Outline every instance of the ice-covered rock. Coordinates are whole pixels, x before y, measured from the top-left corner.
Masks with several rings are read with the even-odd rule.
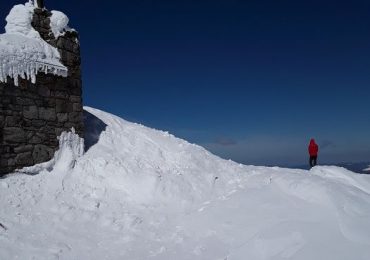
[[[30,174],[36,174],[46,170],[47,171],[68,171],[73,169],[78,158],[82,156],[84,152],[84,140],[75,133],[75,129],[73,127],[70,132],[64,132],[58,137],[59,143],[59,148],[56,152],[52,160],[44,163],[38,164],[34,166],[24,168],[18,172]]]
[[[23,5],[17,5],[12,8],[6,19],[7,23],[5,28],[6,33],[0,35],[0,82],[6,82],[8,77],[13,78],[16,86],[19,84],[18,77],[30,80],[35,83],[37,73],[42,72],[66,77],[68,73],[68,69],[60,61],[60,55],[58,50],[43,40],[38,32],[31,26],[35,6],[30,2]],[[68,18],[58,13],[53,20],[54,24],[52,28],[58,33],[66,27],[65,23],[68,22]]]
[[[69,18],[63,13],[59,11],[51,11],[52,13],[52,15],[50,19],[50,23],[51,29],[53,33],[56,38],[63,34],[66,30],[69,30],[68,24],[69,22]]]
[[[37,31],[34,30],[31,24],[35,7],[30,3],[26,3],[25,5],[20,4],[13,7],[10,12],[6,18],[7,23],[5,27],[5,30],[7,34],[19,34],[32,38],[40,39],[40,36]]]

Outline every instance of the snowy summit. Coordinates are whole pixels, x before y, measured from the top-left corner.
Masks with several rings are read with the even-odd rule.
[[[14,79],[15,85],[18,85],[18,77],[30,80],[35,84],[36,78],[36,74],[40,72],[51,73],[57,75],[66,77],[68,70],[60,61],[60,55],[57,49],[52,46],[42,39],[40,35],[31,25],[35,8],[37,8],[31,0],[23,5],[22,4],[14,6],[6,18],[6,22],[5,33],[0,35],[0,82],[6,82],[8,77]],[[62,13],[54,10],[51,19],[51,28],[54,34],[54,37],[58,37],[64,30],[68,29],[68,18]]]
[[[36,151],[27,138],[47,128],[46,140],[54,142],[58,133],[59,151],[52,150],[44,163],[21,169],[0,179],[0,259],[79,260],[107,259],[112,260],[263,260],[295,259],[303,260],[324,259],[347,260],[370,260],[370,175],[355,174],[343,168],[331,166],[316,166],[309,170],[248,166],[219,158],[203,148],[164,132],[126,121],[114,115],[89,107],[82,109],[79,50],[77,45],[76,66],[72,95],[55,98],[46,99],[48,107],[26,109],[26,104],[18,105],[19,111],[11,108],[16,106],[7,104],[10,112],[15,112],[14,123],[10,115],[1,118],[13,125],[6,130],[15,135],[4,143],[19,139],[20,147],[10,146],[2,151],[10,151],[16,159],[28,159]],[[70,19],[64,14],[55,10],[48,14],[51,39],[45,41],[32,26],[35,12],[43,12],[32,0],[25,4],[14,6],[7,17],[6,33],[0,35],[0,81],[5,82],[10,76],[18,86],[18,77],[35,81],[38,73],[42,72],[67,77],[67,69],[60,61],[60,52],[49,43],[71,30],[68,25]],[[41,127],[32,129],[31,134],[23,131],[30,127],[17,119],[21,113],[27,114],[26,124],[34,122]],[[10,103],[18,98],[3,95],[3,103]],[[8,166],[14,160],[5,156],[0,161]],[[73,119],[76,131],[63,132],[71,127],[69,119]],[[28,164],[22,164],[7,171],[34,164],[34,159]],[[33,96],[23,103],[36,102]],[[49,141],[40,140],[36,144],[40,146]],[[69,91],[72,85],[61,85]],[[77,38],[72,38],[72,42],[77,44]],[[84,129],[84,136],[77,136]]]
[[[84,141],[74,133],[63,133],[60,139],[60,149],[51,162],[24,169],[19,173],[0,179],[0,259],[119,259],[198,260],[293,259],[310,260],[314,259],[367,260],[370,256],[370,179],[368,175],[361,175],[336,167],[314,167],[311,171],[290,169],[247,166],[218,158],[202,148],[177,138],[167,133],[131,123],[110,114],[91,108],[86,108],[86,151],[83,155]]]

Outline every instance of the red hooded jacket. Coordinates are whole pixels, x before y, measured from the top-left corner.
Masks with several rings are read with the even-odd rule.
[[[309,155],[312,156],[317,156],[318,154],[318,145],[316,144],[314,139],[312,139],[311,138],[310,143],[308,147]]]

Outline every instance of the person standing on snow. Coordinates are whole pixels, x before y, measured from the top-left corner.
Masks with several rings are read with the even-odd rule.
[[[308,150],[310,157],[309,161],[310,167],[314,167],[317,163],[318,149],[318,145],[316,144],[314,139],[312,139],[311,138],[310,143],[308,147]]]

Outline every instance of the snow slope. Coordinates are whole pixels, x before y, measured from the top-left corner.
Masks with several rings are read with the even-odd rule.
[[[315,167],[310,171],[289,169],[246,166],[220,159],[200,147],[179,139],[167,133],[128,122],[110,114],[91,108],[84,108],[87,112],[87,152],[82,154],[83,144],[81,139],[73,133],[64,133],[60,139],[61,149],[51,162],[25,169],[29,175],[17,173],[0,180],[0,235],[0,259],[117,259],[198,260],[293,259],[370,259],[370,178],[366,175],[355,174],[339,167]]]

